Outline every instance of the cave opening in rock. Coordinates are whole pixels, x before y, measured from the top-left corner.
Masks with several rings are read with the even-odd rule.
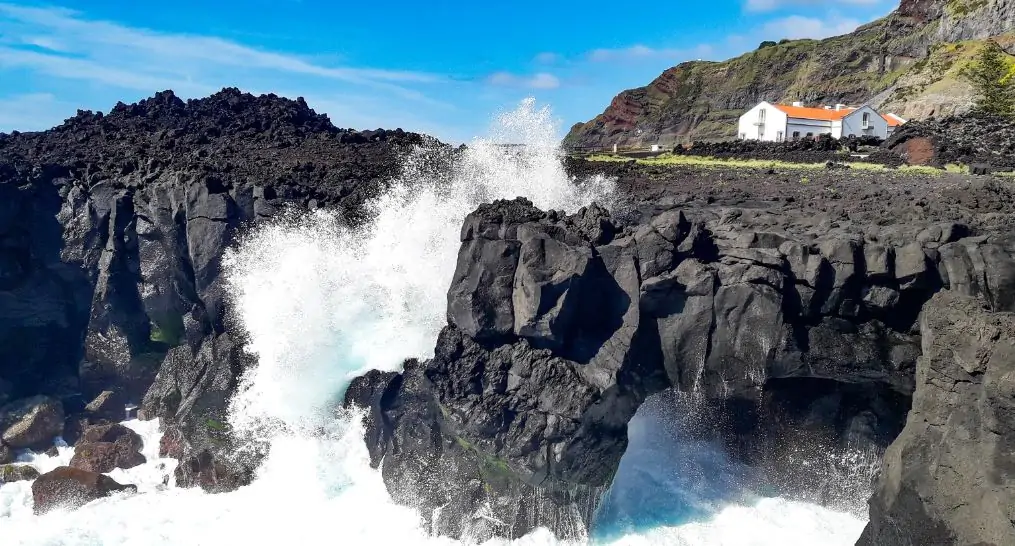
[[[595,535],[607,538],[651,528],[708,523],[732,505],[751,506],[764,499],[805,503],[866,521],[867,505],[886,448],[900,433],[911,404],[910,396],[875,383],[847,383],[821,378],[770,378],[757,398],[705,399],[698,394],[669,389],[648,398],[628,425],[629,443],[609,491],[605,494],[596,517]]]

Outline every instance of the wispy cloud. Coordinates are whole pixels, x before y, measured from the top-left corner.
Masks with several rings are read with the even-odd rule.
[[[538,73],[528,76],[517,75],[509,72],[498,72],[489,76],[486,81],[490,84],[495,86],[518,87],[530,89],[552,89],[560,87],[561,83],[559,78],[549,73],[544,72]]]
[[[317,64],[294,55],[262,50],[217,37],[169,33],[125,26],[112,22],[87,19],[77,12],[60,8],[36,8],[0,3],[0,67],[18,67],[37,70],[58,78],[95,81],[103,84],[149,92],[164,88],[182,88],[198,93],[236,83],[237,79],[265,78],[271,75],[284,74],[367,87],[407,99],[438,103],[410,85],[431,84],[444,80],[440,76],[421,72]]]
[[[786,38],[790,39],[811,38],[822,38],[846,34],[853,31],[863,23],[857,19],[832,16],[825,18],[809,17],[797,15],[771,20],[763,26],[761,31],[764,36],[775,39]]]
[[[629,47],[619,48],[601,48],[590,51],[587,55],[588,59],[595,62],[602,62],[620,60],[643,59],[664,59],[683,60],[708,57],[714,53],[713,47],[707,44],[703,44],[689,48],[656,48],[638,44]]]

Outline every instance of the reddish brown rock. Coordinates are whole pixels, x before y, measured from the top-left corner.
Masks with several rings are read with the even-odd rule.
[[[121,491],[136,492],[137,486],[120,484],[108,476],[93,472],[69,467],[59,467],[37,478],[32,485],[35,514],[42,514],[57,509],[76,509],[92,501]]]
[[[82,446],[89,444],[108,442],[123,442],[134,451],[140,452],[143,448],[143,440],[137,433],[127,427],[120,424],[107,424],[105,425],[94,425],[86,428],[82,433],[75,444],[77,446]]]
[[[117,468],[128,469],[145,463],[146,459],[143,455],[132,449],[129,443],[122,439],[115,442],[101,442],[87,444],[76,448],[70,466],[77,469],[100,473],[107,473]]]
[[[144,463],[146,459],[140,452],[143,446],[143,440],[136,432],[120,424],[108,424],[104,425],[94,425],[84,430],[75,445],[75,454],[70,463],[71,467],[92,472],[105,473],[118,468],[129,469]]]

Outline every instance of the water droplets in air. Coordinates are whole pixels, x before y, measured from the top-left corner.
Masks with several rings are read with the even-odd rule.
[[[564,170],[551,113],[528,98],[514,111],[498,116],[490,138],[475,140],[462,154],[434,144],[408,151],[401,174],[388,190],[367,205],[367,223],[351,227],[336,213],[322,211],[264,226],[250,234],[225,260],[234,305],[251,337],[248,349],[258,357],[258,366],[248,374],[232,404],[231,423],[235,429],[265,434],[264,426],[317,430],[332,419],[336,398],[352,377],[368,369],[394,370],[408,357],[429,357],[445,319],[446,295],[455,267],[463,218],[483,202],[525,196],[540,208],[573,211],[594,201],[609,204],[613,181],[600,176],[574,184]]]

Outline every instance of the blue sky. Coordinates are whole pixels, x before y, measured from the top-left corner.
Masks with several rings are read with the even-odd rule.
[[[337,126],[364,129],[381,127],[423,131],[456,143],[484,133],[491,117],[529,95],[551,106],[563,133],[573,123],[594,117],[622,90],[646,84],[668,67],[690,59],[721,60],[754,48],[761,40],[827,36],[844,33],[895,8],[895,0],[714,0],[707,2],[638,2],[519,0],[485,2],[322,0],[174,0],[170,2],[139,2],[132,0],[56,0],[58,4],[16,0],[0,0],[0,131],[44,129],[58,124],[79,108],[107,111],[119,100],[132,102],[169,87],[185,98],[204,96],[228,85],[252,92],[305,97],[312,107],[328,114]]]

